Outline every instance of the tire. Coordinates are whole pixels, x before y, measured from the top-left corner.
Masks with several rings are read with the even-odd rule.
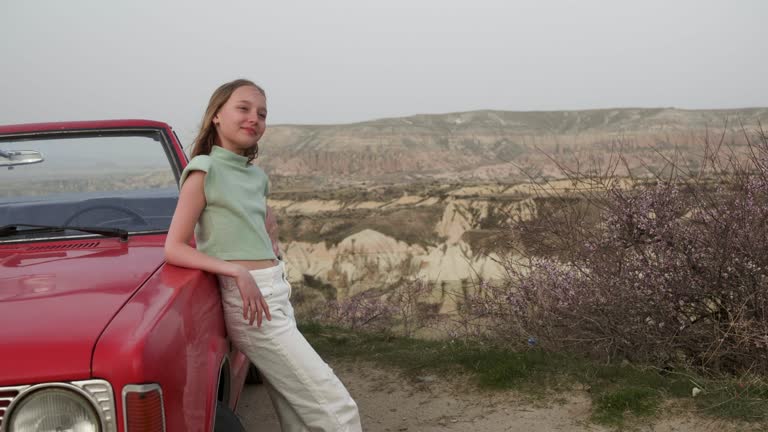
[[[214,429],[214,432],[246,432],[246,431],[236,414],[224,404],[220,401],[217,401],[216,410]]]
[[[262,384],[262,379],[257,368],[251,363],[249,366],[248,372],[245,380],[246,384]]]

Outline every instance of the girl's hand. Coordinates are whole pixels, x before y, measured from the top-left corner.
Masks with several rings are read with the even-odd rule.
[[[267,320],[271,321],[271,315],[266,301],[263,297],[255,281],[246,268],[242,267],[238,271],[235,280],[241,295],[243,303],[243,315],[244,319],[248,320],[251,326],[256,319],[257,327],[261,327],[262,321],[262,314],[266,315]]]

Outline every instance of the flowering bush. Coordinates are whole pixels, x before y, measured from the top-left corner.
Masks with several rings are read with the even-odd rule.
[[[312,320],[318,322],[356,330],[363,330],[379,332],[388,332],[397,331],[407,337],[414,336],[416,331],[434,324],[438,317],[437,305],[427,302],[434,288],[434,284],[420,277],[408,277],[393,285],[387,294],[378,293],[374,291],[363,292],[346,299],[329,301],[313,311]]]
[[[316,311],[312,321],[339,326],[355,330],[387,331],[392,327],[395,308],[387,303],[378,296],[363,292],[346,299],[330,301]]]
[[[389,296],[389,303],[392,307],[397,320],[404,336],[409,337],[413,336],[416,331],[434,323],[438,316],[438,313],[434,305],[429,303],[428,299],[434,289],[434,284],[422,278],[416,277],[402,281],[395,287],[393,291]]]
[[[534,221],[521,221],[511,226],[510,236],[521,241],[524,259],[506,258],[507,281],[482,291],[471,300],[475,308],[492,324],[489,328],[498,337],[524,342],[533,335],[542,346],[603,356],[663,364],[678,363],[715,370],[735,371],[750,368],[768,371],[768,167],[768,141],[763,133],[750,145],[747,162],[714,163],[722,159],[711,158],[709,172],[687,173],[672,167],[672,175],[650,181],[635,180],[632,187],[619,187],[611,176],[589,180],[602,186],[566,196],[562,194],[539,199],[558,200],[555,211],[542,206]]]

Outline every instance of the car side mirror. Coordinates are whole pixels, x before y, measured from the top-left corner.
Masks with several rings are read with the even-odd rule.
[[[25,165],[43,162],[44,158],[40,152],[32,150],[4,150],[0,149],[0,168],[5,166],[12,167],[18,165]]]

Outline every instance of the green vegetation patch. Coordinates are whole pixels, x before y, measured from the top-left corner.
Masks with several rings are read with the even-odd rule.
[[[309,323],[300,326],[302,332],[321,355],[330,358],[372,361],[384,367],[398,369],[406,377],[415,378],[426,373],[460,372],[468,375],[481,389],[496,390],[512,389],[536,398],[579,388],[585,389],[593,401],[592,421],[602,424],[620,426],[638,419],[657,415],[664,401],[675,400],[686,402],[700,414],[733,420],[757,422],[768,421],[768,386],[764,378],[754,378],[744,385],[744,378],[704,378],[691,373],[640,367],[632,364],[602,364],[573,356],[533,349],[515,351],[477,342],[426,340],[398,337],[388,334],[371,334]],[[703,391],[695,398],[691,395],[692,389],[700,385]]]
[[[718,417],[737,420],[758,421],[768,421],[768,381],[764,378],[743,379],[723,381],[711,384],[696,400],[698,409],[710,415]]]
[[[621,425],[625,420],[625,414],[630,413],[638,417],[646,417],[655,414],[661,401],[661,395],[658,390],[650,387],[626,387],[604,392],[597,397],[593,399],[593,409],[592,420],[598,423],[607,424],[614,424]]]

